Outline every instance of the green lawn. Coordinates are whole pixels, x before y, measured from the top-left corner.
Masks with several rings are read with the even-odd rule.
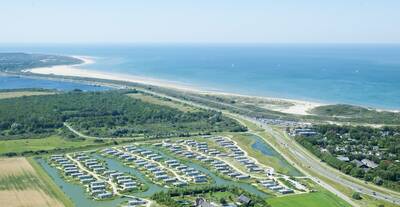
[[[104,141],[104,143],[95,143],[93,139],[80,140],[74,141],[66,139],[56,135],[54,135],[46,138],[28,139],[8,140],[4,140],[0,141],[0,154],[12,152],[19,153],[29,151],[49,150],[60,149],[65,149],[80,148],[98,145],[100,144],[104,145],[106,143],[111,141]]]
[[[316,192],[289,196],[272,198],[267,201],[273,207],[322,207],[320,206],[327,207],[344,207],[351,206],[334,195],[328,192],[325,192],[321,191],[323,192]]]

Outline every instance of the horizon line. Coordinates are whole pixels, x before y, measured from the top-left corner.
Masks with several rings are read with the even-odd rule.
[[[160,44],[169,45],[167,44],[182,45],[192,44],[201,45],[242,45],[300,45],[396,45],[400,44],[400,42],[205,42],[201,41],[195,42],[172,42],[162,41],[152,42],[148,41],[136,42],[130,42],[125,42],[0,42],[0,44],[5,45],[38,45],[42,44],[47,45],[65,45],[69,44],[76,45],[118,45],[127,44],[131,45],[140,44]]]

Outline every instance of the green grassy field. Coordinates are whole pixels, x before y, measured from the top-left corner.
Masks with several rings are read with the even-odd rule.
[[[63,150],[68,149],[81,148],[102,145],[109,143],[111,144],[112,140],[104,140],[104,142],[98,143],[95,142],[95,139],[75,140],[69,140],[61,137],[57,135],[53,135],[45,138],[39,138],[12,140],[4,140],[0,141],[0,155],[3,154],[12,152],[19,153],[30,151],[51,150],[56,150],[58,149]]]
[[[314,192],[312,193],[303,194],[281,197],[279,197],[268,199],[268,203],[272,205],[274,207],[323,207],[345,207],[349,206],[350,207],[351,206],[334,195],[328,192]]]
[[[323,188],[314,182],[308,179],[298,180],[309,188],[309,189],[315,191],[313,192],[307,193],[294,195],[290,195],[281,197],[276,197],[268,199],[268,203],[272,205],[272,207],[322,207],[320,206],[327,207],[350,207],[351,205],[337,196]]]

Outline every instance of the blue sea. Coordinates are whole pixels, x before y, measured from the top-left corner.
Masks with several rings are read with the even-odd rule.
[[[90,56],[95,57],[96,63],[91,65],[85,65],[86,69],[128,74],[178,82],[203,89],[236,93],[250,95],[287,98],[314,101],[325,103],[342,103],[389,109],[400,109],[400,45],[358,44],[340,44],[336,45],[320,44],[307,45],[301,44],[209,44],[120,44],[116,45],[0,45],[0,52],[27,52]]]

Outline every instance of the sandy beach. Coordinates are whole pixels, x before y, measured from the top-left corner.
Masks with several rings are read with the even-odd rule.
[[[86,56],[71,56],[82,60],[84,62],[82,64],[72,65],[64,65],[49,67],[45,67],[29,69],[24,71],[36,74],[55,75],[65,76],[84,77],[102,79],[121,81],[132,82],[163,87],[199,93],[205,93],[207,94],[243,97],[263,99],[267,101],[278,101],[283,102],[290,103],[290,106],[282,107],[276,106],[269,109],[285,113],[295,114],[302,115],[307,115],[312,108],[323,105],[325,105],[321,103],[297,100],[289,99],[278,98],[268,97],[260,97],[250,96],[224,92],[208,91],[202,90],[193,86],[188,85],[178,82],[162,80],[138,76],[114,73],[110,73],[99,71],[82,69],[81,67],[95,62],[95,58]]]
[[[80,59],[85,63],[73,65],[64,65],[49,67],[42,67],[25,70],[24,72],[28,72],[36,74],[55,75],[67,76],[82,77],[94,78],[111,80],[131,82],[139,83],[157,86],[170,88],[182,90],[186,90],[196,92],[200,92],[200,90],[194,87],[180,83],[171,81],[168,81],[150,78],[137,76],[123,74],[102,72],[103,71],[88,70],[80,68],[81,67],[95,62],[94,58],[85,56],[72,56],[72,57]]]

